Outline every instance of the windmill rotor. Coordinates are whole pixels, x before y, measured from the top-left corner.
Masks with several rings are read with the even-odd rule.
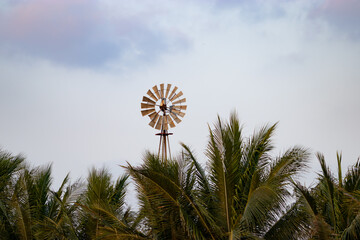
[[[184,95],[182,91],[178,92],[177,93],[178,87],[173,87],[173,89],[171,84],[163,85],[165,84],[160,84],[160,88],[156,85],[147,91],[147,95],[142,97],[141,110],[142,116],[149,116],[150,120],[149,124],[150,126],[159,130],[163,129],[167,130],[169,124],[171,129],[177,125],[173,122],[175,121],[177,124],[181,122],[180,116],[182,119],[185,115],[185,111],[187,108],[186,102],[186,98],[180,98]]]
[[[155,135],[160,135],[159,154],[160,156],[160,150],[162,147],[162,158],[167,157],[167,151],[170,153],[170,149],[167,150],[169,144],[168,136],[173,134],[168,132],[169,128],[173,128],[183,120],[181,120],[185,115],[185,111],[187,108],[186,102],[186,98],[182,98],[183,96],[183,91],[178,91],[178,87],[174,86],[173,87],[171,83],[166,85],[162,83],[158,86],[156,85],[147,91],[146,95],[142,97],[141,108],[141,112],[142,116],[148,116],[150,120],[149,125],[154,128],[161,131],[161,132]]]

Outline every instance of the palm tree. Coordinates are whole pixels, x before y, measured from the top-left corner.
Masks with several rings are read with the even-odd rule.
[[[90,172],[88,178],[87,189],[79,202],[82,210],[79,216],[79,230],[81,239],[140,239],[144,236],[140,232],[136,230],[137,223],[134,219],[134,214],[129,208],[125,208],[125,196],[128,176],[125,175],[117,179],[114,185],[111,180],[111,175],[105,168],[97,170],[93,168]]]
[[[303,229],[301,233],[304,238],[309,239],[360,239],[360,165],[359,160],[352,166],[351,166],[346,174],[345,178],[342,177],[342,169],[341,167],[342,155],[338,153],[337,156],[338,168],[337,179],[326,164],[323,154],[317,153],[316,155],[321,167],[321,172],[318,176],[317,183],[313,188],[307,188],[299,183],[294,181],[295,191],[297,196],[297,200],[293,207],[282,221],[299,222]]]
[[[134,167],[129,164],[127,168],[136,183],[140,205],[139,216],[143,225],[143,231],[150,239],[215,239],[209,223],[210,216],[206,216],[207,212],[197,203],[196,186],[196,177],[194,173],[194,167],[182,158],[177,161],[170,159],[164,162],[155,155],[147,153],[144,159],[144,163],[139,167]]]
[[[77,239],[70,214],[76,206],[66,202],[70,194],[70,190],[75,186],[68,186],[65,194],[62,194],[64,186],[68,180],[67,176],[57,193],[50,190],[52,180],[51,175],[51,165],[43,167],[39,167],[31,169],[25,166],[21,171],[14,186],[14,191],[12,196],[10,208],[12,210],[14,222],[14,227],[16,230],[16,239]]]
[[[263,127],[249,138],[243,138],[242,130],[235,112],[230,117],[229,123],[224,123],[219,117],[215,128],[211,130],[207,153],[210,163],[209,181],[213,199],[209,198],[209,204],[214,206],[211,210],[215,220],[222,231],[221,238],[240,239],[264,237],[269,231],[273,231],[274,224],[286,207],[290,196],[289,181],[302,171],[306,165],[309,157],[308,151],[301,147],[293,147],[277,158],[271,157],[270,152],[274,148],[271,139],[277,124]],[[276,232],[283,232],[288,229],[285,227],[281,229],[277,228]]]
[[[21,169],[24,159],[21,155],[14,156],[4,151],[0,150],[0,234],[1,238],[6,239],[16,239],[16,230],[14,224],[14,219],[12,216],[12,211],[10,211],[12,203],[12,196],[15,190],[14,187],[16,179],[16,176]]]
[[[47,213],[44,217],[42,221],[38,222],[37,226],[36,237],[39,239],[79,239],[79,235],[77,229],[78,224],[76,220],[79,213],[79,207],[78,203],[81,195],[83,192],[83,185],[79,180],[73,184],[69,184],[69,173],[64,179],[58,191],[50,191],[50,193],[46,205],[47,209]]]
[[[47,212],[46,204],[48,196],[51,179],[50,176],[50,166],[43,169],[35,169],[29,170],[29,168],[25,166],[19,166],[19,163],[24,160],[16,157],[12,160],[2,159],[2,165],[8,166],[12,164],[12,169],[15,169],[15,165],[19,167],[17,172],[12,172],[12,175],[8,174],[3,175],[8,181],[2,194],[2,212],[5,217],[3,224],[8,227],[4,230],[8,233],[3,235],[8,236],[12,239],[33,239],[36,231],[37,223],[43,220]],[[4,168],[5,172],[10,173],[10,168]]]
[[[0,150],[0,233],[1,239],[76,239],[75,230],[72,225],[74,220],[71,214],[76,209],[76,205],[72,205],[67,201],[74,198],[71,193],[76,187],[75,185],[68,185],[64,193],[63,190],[68,180],[68,176],[64,179],[63,183],[58,191],[54,192],[50,190],[52,180],[51,175],[51,166],[32,168],[24,164],[24,159],[21,155],[15,156]]]
[[[303,170],[308,160],[309,155],[306,149],[299,147],[293,147],[280,156],[275,158],[271,157],[270,152],[273,148],[271,137],[277,125],[267,126],[262,128],[249,138],[242,137],[242,128],[235,113],[232,113],[228,124],[219,118],[215,128],[210,130],[210,135],[206,154],[208,158],[208,171],[204,170],[188,147],[183,144],[183,153],[177,161],[173,160],[161,161],[157,156],[149,154],[145,156],[144,164],[139,167],[134,167],[129,164],[127,168],[137,185],[141,207],[140,211],[147,231],[147,235],[155,239],[244,239],[265,237],[268,232],[279,233],[287,230],[285,225],[281,228],[275,224],[284,212],[291,195],[290,188],[291,179]]]

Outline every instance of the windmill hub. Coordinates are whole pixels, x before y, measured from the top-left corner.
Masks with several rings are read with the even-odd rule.
[[[160,108],[163,113],[165,113],[167,109],[166,100],[166,98],[162,98],[160,105]]]
[[[160,84],[160,88],[155,85],[152,89],[148,89],[147,96],[143,96],[141,107],[142,111],[141,112],[143,116],[149,116],[150,120],[150,126],[156,129],[161,130],[161,132],[155,135],[160,135],[159,154],[160,156],[160,149],[162,149],[161,157],[167,159],[167,151],[170,155],[169,141],[168,136],[173,134],[168,133],[169,125],[172,129],[176,126],[174,120],[178,125],[181,121],[180,117],[183,118],[185,114],[185,110],[187,109],[187,105],[184,105],[186,98],[180,99],[183,94],[182,91],[178,92],[177,93],[178,87],[175,86],[172,90],[172,84],[167,84],[166,90],[164,84]]]

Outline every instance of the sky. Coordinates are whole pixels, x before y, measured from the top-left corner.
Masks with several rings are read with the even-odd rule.
[[[310,149],[312,153],[309,172],[303,180],[308,184],[312,184],[320,167],[313,153],[322,151],[332,171],[336,172],[336,150],[343,153],[343,172],[359,158],[360,150],[360,0],[192,0],[147,0],[139,1],[105,0],[0,0],[0,147],[15,154],[22,153],[32,166],[53,164],[54,186],[58,186],[68,172],[73,180],[86,176],[91,167],[107,167],[116,177],[124,172],[122,165],[139,165],[146,150],[156,152],[158,145],[157,131],[148,125],[148,118],[140,115],[140,103],[147,90],[161,83],[168,83],[179,86],[187,100],[188,106],[183,122],[171,131],[175,134],[170,137],[172,156],[181,150],[179,143],[183,142],[191,147],[205,166],[206,158],[204,154],[208,137],[208,128],[217,120],[217,115],[226,120],[232,111],[236,111],[248,137],[263,125],[279,122],[274,139],[275,146],[274,155],[279,155],[291,146],[300,145]]]

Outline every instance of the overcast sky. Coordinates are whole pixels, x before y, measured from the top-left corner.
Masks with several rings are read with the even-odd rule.
[[[86,176],[89,168],[107,166],[116,176],[124,171],[117,165],[140,164],[144,150],[157,151],[158,142],[157,131],[148,125],[148,119],[140,115],[140,103],[147,90],[156,84],[170,83],[179,87],[187,98],[188,110],[183,122],[174,129],[170,141],[173,155],[180,150],[179,141],[192,146],[201,162],[205,162],[204,152],[208,135],[208,124],[215,122],[217,114],[226,120],[232,110],[236,110],[247,135],[267,123],[280,122],[275,137],[276,155],[292,145],[301,145],[323,153],[332,170],[336,171],[336,150],[343,151],[343,173],[360,155],[360,0],[237,0],[178,0],[148,0],[138,1],[96,0],[0,0],[0,147],[16,154],[22,152],[33,166],[52,163],[56,186],[70,171],[72,179]],[[319,169],[317,160],[312,156],[312,178]]]

